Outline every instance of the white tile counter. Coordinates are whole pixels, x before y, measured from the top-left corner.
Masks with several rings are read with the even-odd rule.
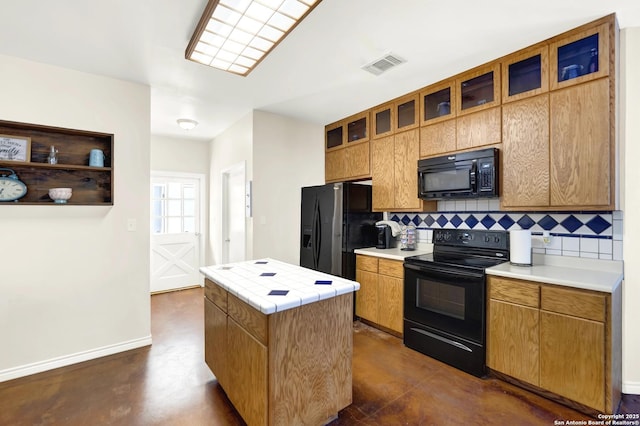
[[[419,244],[416,250],[409,251],[403,250],[397,247],[388,249],[378,249],[374,247],[369,248],[355,249],[353,253],[364,255],[402,261],[407,257],[431,253],[433,252],[433,244]]]
[[[357,282],[294,265],[271,259],[261,259],[220,265],[201,267],[200,272],[208,278],[223,288],[258,310],[267,315],[359,290],[360,286]]]
[[[623,262],[619,261],[604,260],[547,255],[533,255],[533,266],[515,266],[508,262],[486,269],[487,275],[492,275],[558,285],[602,292],[612,293],[623,280]]]

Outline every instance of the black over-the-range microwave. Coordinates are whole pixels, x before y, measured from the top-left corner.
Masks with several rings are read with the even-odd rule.
[[[487,198],[498,197],[498,170],[499,166],[498,155],[498,149],[493,148],[479,150],[419,160],[418,165],[418,196],[423,199],[431,200],[438,199],[452,199]]]

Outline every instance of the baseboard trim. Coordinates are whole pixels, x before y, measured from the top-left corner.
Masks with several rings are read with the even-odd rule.
[[[118,353],[151,345],[152,341],[151,334],[149,336],[120,343],[106,346],[85,351],[20,366],[2,370],[0,370],[0,382],[3,382],[62,367]]]
[[[623,380],[622,387],[622,392],[625,394],[629,394],[640,395],[640,382],[624,382]]]

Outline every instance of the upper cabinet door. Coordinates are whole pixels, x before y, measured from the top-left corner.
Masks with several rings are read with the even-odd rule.
[[[390,102],[371,109],[371,117],[373,130],[371,137],[374,139],[388,136],[393,134],[395,129],[395,111],[393,102]]]
[[[422,126],[432,124],[452,118],[456,116],[455,111],[455,107],[452,108],[452,103],[456,98],[456,89],[455,80],[452,79],[429,86],[422,90],[419,95],[420,105],[420,123]]]
[[[555,41],[550,44],[550,86],[552,90],[607,76],[609,75],[610,62],[610,41],[609,24],[606,23]]]
[[[325,126],[325,151],[333,150],[338,149],[344,146],[344,140],[346,136],[343,128],[344,120],[342,120]]]
[[[496,62],[476,68],[459,76],[456,79],[457,97],[456,102],[456,112],[458,116],[478,111],[500,105],[501,101],[500,91],[501,87],[500,62]]]
[[[394,102],[394,106],[396,122],[395,131],[403,131],[413,129],[419,127],[419,93],[417,92],[396,99]]]
[[[549,64],[548,45],[543,45],[524,50],[507,57],[502,61],[502,102],[505,103],[518,100],[548,92],[549,88]]]
[[[345,119],[345,127],[344,131],[346,132],[346,142],[349,144],[359,142],[365,142],[369,140],[369,110],[356,114]]]

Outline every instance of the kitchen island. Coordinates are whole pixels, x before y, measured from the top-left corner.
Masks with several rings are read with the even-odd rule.
[[[205,276],[205,361],[214,374],[230,400],[248,425],[282,425],[299,424],[322,425],[337,417],[339,411],[352,403],[352,368],[353,292],[359,289],[359,283],[271,259],[256,260],[199,268]]]

